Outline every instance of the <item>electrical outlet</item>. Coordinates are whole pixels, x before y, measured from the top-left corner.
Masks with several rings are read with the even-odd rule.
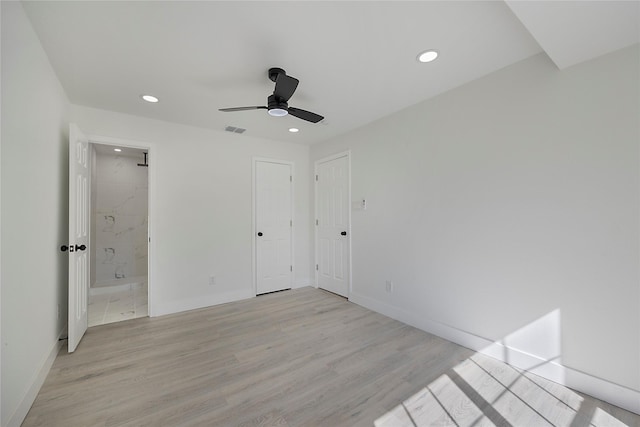
[[[386,283],[386,292],[391,293],[393,292],[394,288],[394,283],[391,281],[387,280]]]
[[[216,284],[216,277],[212,275],[212,276],[209,277],[209,285],[213,286],[214,285]]]

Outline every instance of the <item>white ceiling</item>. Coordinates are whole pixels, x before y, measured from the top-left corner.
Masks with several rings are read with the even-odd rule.
[[[507,0],[507,4],[530,32],[558,68],[562,69],[630,45],[640,42],[640,1],[521,1]]]
[[[560,68],[639,42],[638,1],[515,2],[491,1],[322,1],[96,2],[22,2],[72,103],[218,130],[229,125],[248,129],[243,135],[308,144],[319,142],[361,126],[538,53],[544,50]],[[266,98],[273,90],[273,84],[267,77],[267,70],[277,65],[301,81],[289,104],[324,115],[327,119],[316,125],[291,117],[269,117],[265,110],[228,113],[219,112],[217,108],[266,104]],[[439,50],[441,58],[430,64],[419,64],[415,58],[419,52],[432,48]],[[147,104],[138,97],[146,92],[161,98],[159,104]],[[298,134],[288,133],[290,127],[301,128]]]

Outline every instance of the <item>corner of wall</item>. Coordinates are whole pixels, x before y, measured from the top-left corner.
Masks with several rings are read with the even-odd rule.
[[[53,346],[31,378],[30,385],[24,396],[22,398],[19,405],[9,419],[6,427],[20,427],[27,415],[48,375],[49,372],[59,352],[66,344],[66,334],[67,326],[65,326],[58,337],[58,339]]]
[[[47,375],[63,342],[59,340],[66,332],[67,284],[67,259],[56,249],[68,239],[68,136],[69,100],[20,2],[1,2],[2,38],[2,220],[12,222],[12,228],[3,227],[1,247],[2,279],[2,386],[2,414],[0,421],[4,425],[20,425],[29,410]],[[50,248],[37,259],[38,268],[33,268],[33,262],[19,256],[33,247]],[[28,162],[17,164],[16,159],[29,158]],[[37,292],[42,298],[32,299],[32,292]],[[32,230],[18,236],[18,230]],[[24,304],[30,305],[32,310],[24,311]],[[20,179],[26,174],[30,176],[29,180]]]

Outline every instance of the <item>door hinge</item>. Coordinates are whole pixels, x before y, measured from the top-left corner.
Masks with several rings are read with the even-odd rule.
[[[290,271],[292,272],[293,271],[293,267],[291,265],[290,267]]]
[[[290,175],[290,182],[292,182],[292,175]]]
[[[290,227],[292,227],[292,220],[290,220]]]
[[[315,180],[318,181],[318,176],[316,173],[315,178]]]
[[[316,224],[317,227],[319,225],[319,221],[317,218],[315,222]]]
[[[319,270],[319,267],[317,263],[316,266],[316,271]]]

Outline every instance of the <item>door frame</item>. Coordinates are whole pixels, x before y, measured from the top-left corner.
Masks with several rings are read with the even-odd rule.
[[[351,187],[352,183],[351,174],[351,150],[346,150],[314,161],[314,175],[312,179],[314,184],[314,217],[313,221],[314,233],[314,263],[316,267],[314,270],[315,288],[319,288],[319,250],[318,227],[316,223],[319,216],[318,207],[318,168],[321,163],[325,163],[339,158],[346,157],[347,161],[348,190],[347,195],[348,201],[347,205],[348,209],[347,216],[347,229],[348,233],[347,237],[348,247],[348,271],[347,275],[348,285],[348,294],[347,299],[350,299],[352,292],[352,240],[351,223],[352,219],[351,196]]]
[[[251,222],[252,242],[252,277],[253,295],[257,297],[257,262],[256,215],[256,198],[257,194],[256,181],[257,176],[256,171],[256,163],[263,162],[289,165],[291,175],[290,188],[291,212],[290,212],[292,223],[290,240],[291,262],[292,269],[291,282],[291,288],[293,288],[296,268],[295,263],[294,240],[294,233],[296,225],[295,210],[294,186],[295,180],[295,163],[291,161],[278,159],[252,156],[252,218]]]
[[[154,221],[155,216],[156,184],[156,171],[155,162],[150,161],[148,168],[148,232],[148,247],[147,252],[148,264],[147,269],[148,317],[155,317],[155,312],[153,293],[154,262],[155,248],[155,239],[151,237],[155,235]],[[113,137],[108,137],[100,135],[93,135],[86,135],[90,145],[94,144],[118,147],[123,147],[144,150],[149,153],[148,158],[152,159],[151,154],[152,152],[157,154],[157,149],[155,144],[148,142],[143,142]],[[89,244],[94,245],[91,239]]]

